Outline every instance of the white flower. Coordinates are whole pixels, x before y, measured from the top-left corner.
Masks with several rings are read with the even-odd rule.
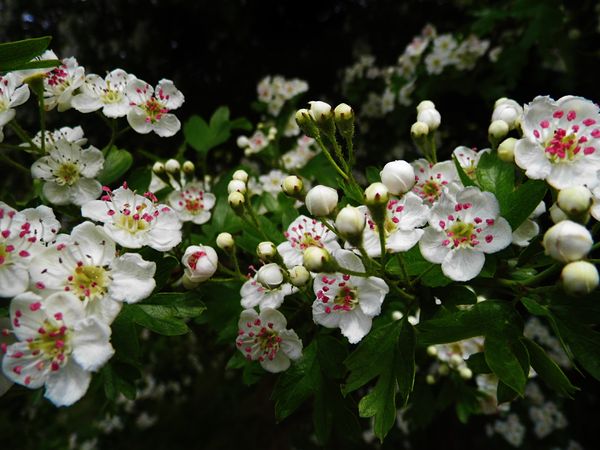
[[[0,318],[0,366],[1,364],[1,360],[3,356],[6,352],[9,344],[15,341],[12,335],[8,333],[4,333],[1,331],[9,329],[11,321],[8,317],[4,318]],[[4,395],[10,388],[13,384],[11,380],[5,377],[2,371],[0,369],[0,397]]]
[[[243,284],[240,291],[241,299],[241,305],[245,308],[253,308],[257,305],[262,312],[266,308],[279,308],[283,302],[285,297],[293,294],[299,290],[289,283],[282,283],[277,284],[278,278],[275,267],[271,264],[266,264],[267,269],[262,272],[258,271],[254,276]],[[279,267],[279,273],[283,280],[283,276]],[[262,280],[264,284],[259,280],[259,272]]]
[[[315,120],[315,121],[320,122],[333,118],[333,113],[331,105],[322,101],[310,101],[310,113]]]
[[[55,143],[49,154],[37,160],[31,167],[32,177],[44,180],[43,191],[45,197],[52,203],[59,205],[74,204],[79,206],[91,200],[95,199],[101,194],[102,186],[95,178],[103,167],[104,159],[101,151],[91,146],[86,149],[82,149],[76,144],[61,139]]]
[[[307,216],[301,215],[292,222],[284,234],[287,240],[277,246],[277,250],[282,257],[286,266],[289,268],[303,264],[303,253],[306,248],[313,246],[326,249],[330,252],[337,250],[340,246],[336,239],[336,235],[320,222]]]
[[[269,289],[274,289],[278,287],[282,284],[284,279],[282,270],[278,264],[274,263],[266,264],[259,269],[256,274],[256,280],[262,285]]]
[[[174,85],[172,80],[161,79],[154,90],[148,83],[138,79],[133,79],[128,82],[126,88],[126,93],[130,102],[131,108],[127,114],[127,119],[130,126],[137,132],[141,134],[146,134],[153,131],[161,137],[168,137],[172,136],[178,132],[181,126],[180,122],[176,116],[169,111],[179,108],[184,103],[184,96]]]
[[[411,163],[414,169],[416,183],[411,191],[419,195],[428,205],[434,205],[440,197],[443,192],[445,187],[449,187],[452,182],[460,182],[453,161],[446,161],[438,163],[434,165],[423,159],[419,159]]]
[[[440,74],[443,72],[445,66],[449,64],[449,60],[448,55],[435,51],[434,51],[425,56],[425,61],[426,69],[427,73],[431,75]]]
[[[391,194],[398,195],[403,194],[411,190],[415,183],[415,175],[414,168],[407,162],[403,160],[396,160],[386,164],[380,174],[382,182],[388,189]]]
[[[45,397],[58,406],[68,406],[79,400],[87,391],[91,378],[91,372],[100,369],[112,356],[114,351],[110,343],[111,328],[93,317],[87,317],[82,302],[72,293],[57,293],[45,299],[30,292],[19,295],[11,301],[10,311],[14,334],[19,341],[9,346],[1,365],[6,376],[16,383],[35,389],[45,385]]]
[[[327,216],[333,212],[337,206],[338,198],[338,194],[336,190],[330,187],[322,185],[317,185],[308,191],[305,200],[305,204],[310,213],[315,216]]]
[[[272,309],[264,309],[259,315],[252,309],[246,309],[241,313],[238,325],[239,330],[236,345],[248,360],[258,360],[263,368],[268,371],[274,373],[285,371],[290,365],[290,360],[298,360],[302,355],[302,343],[295,331],[286,329],[287,323],[286,319],[279,311]]]
[[[419,197],[410,191],[399,200],[394,198],[387,203],[384,229],[386,240],[386,250],[392,253],[408,251],[417,243],[425,231],[419,228],[427,223],[429,216],[429,209]],[[358,209],[362,211],[366,218],[367,224],[363,232],[363,246],[370,257],[381,257],[381,249],[378,229],[367,207],[359,205]]]
[[[242,135],[238,137],[237,142],[238,147],[244,150],[244,154],[247,156],[258,153],[268,146],[270,141],[266,135],[262,131],[258,130],[249,138],[246,136]]]
[[[313,321],[328,328],[339,328],[348,341],[353,344],[357,343],[370,331],[372,324],[372,318],[380,314],[383,301],[389,290],[385,281],[377,277],[360,277],[336,273],[329,274],[321,273],[315,279],[313,287],[317,298],[312,305]],[[338,263],[345,269],[364,273],[365,269],[359,258],[348,250],[338,250],[334,256]]]
[[[590,214],[598,221],[600,221],[600,186],[598,186],[592,190],[592,205],[590,208]]]
[[[515,161],[518,166],[525,170],[528,177],[534,179],[545,179],[553,188],[562,189],[577,185],[585,185],[592,189],[598,182],[597,173],[600,168],[600,115],[597,104],[581,97],[567,96],[555,101],[548,97],[536,97],[533,102],[525,106],[522,126],[524,138],[518,141],[515,147]]]
[[[271,170],[268,174],[260,175],[258,179],[260,183],[261,192],[267,192],[276,196],[281,191],[281,187],[284,180],[288,175],[280,170]]]
[[[101,200],[94,200],[83,205],[81,209],[82,216],[104,223],[104,229],[109,236],[119,244],[127,248],[140,248],[147,245],[159,251],[168,251],[181,242],[181,222],[174,211],[165,205],[157,204],[156,197],[149,192],[144,196],[139,195],[124,186],[112,192],[108,190]]]
[[[282,159],[284,166],[287,170],[299,169],[305,166],[317,153],[311,149],[311,147],[315,141],[311,138],[307,136],[303,136],[298,138],[296,147],[282,155]]]
[[[73,108],[83,113],[93,112],[102,108],[102,112],[106,117],[113,118],[126,116],[131,108],[129,99],[127,97],[125,91],[128,81],[136,78],[132,75],[128,75],[123,69],[116,69],[108,73],[105,79],[95,74],[90,74],[86,76],[84,82],[81,87],[81,93],[73,97],[71,104]]]
[[[432,208],[429,222],[430,226],[426,228],[424,234],[419,242],[421,253],[426,260],[436,264],[442,263],[442,272],[448,277],[456,281],[467,281],[477,276],[483,267],[485,260],[484,253],[495,253],[509,245],[511,241],[511,229],[509,223],[503,218],[499,216],[499,205],[494,195],[488,192],[481,192],[477,187],[468,187],[456,194],[456,200],[451,196],[445,196]]]
[[[43,205],[33,209],[28,209],[18,212],[4,203],[0,201],[0,297],[11,297],[26,291],[29,285],[29,277],[28,268],[34,255],[43,250],[45,243],[51,241],[57,235],[60,225],[51,209]]]
[[[123,302],[135,303],[149,296],[155,288],[154,276],[156,268],[156,263],[143,260],[139,254],[127,253],[117,256],[115,243],[100,226],[96,226],[90,222],[85,222],[73,228],[70,236],[60,236],[55,243],[34,257],[29,268],[31,283],[39,293],[45,296],[62,291],[69,292],[77,297],[84,307],[87,315],[96,317],[106,323],[111,323],[120,311]]]
[[[46,73],[44,79],[44,106],[47,111],[51,110],[58,106],[58,111],[62,112],[70,109],[74,91],[80,87],[84,83],[85,72],[84,68],[78,65],[77,60],[73,57],[63,59],[61,65],[52,69],[51,71]]]
[[[430,131],[434,131],[440,126],[441,120],[441,116],[439,112],[434,108],[429,108],[419,112],[417,115],[417,122],[421,122],[426,123]]]
[[[87,138],[85,138],[83,130],[81,126],[75,127],[63,127],[52,131],[46,130],[44,134],[45,142],[45,151],[48,153],[55,148],[56,144],[59,140],[65,140],[82,148],[87,142]],[[39,147],[41,147],[41,130],[31,140]],[[28,145],[26,142],[21,145]]]
[[[176,190],[171,193],[168,198],[168,203],[177,214],[179,218],[182,222],[191,221],[196,224],[202,224],[210,220],[211,215],[210,211],[215,205],[216,198],[213,193],[205,192],[203,183],[199,182],[187,183],[181,190]]]
[[[482,155],[486,153],[490,153],[491,149],[487,148],[480,151],[476,151],[475,149],[471,149],[465,146],[459,146],[454,150],[452,155],[457,159],[461,167],[465,173],[471,178],[475,178],[475,174],[477,166]]]
[[[200,283],[207,280],[214,275],[218,266],[218,255],[212,247],[201,245],[192,245],[187,248],[182,258],[182,262],[184,266],[184,274],[191,283]]]
[[[534,220],[546,211],[545,203],[541,201],[536,208],[526,220],[516,229],[512,232],[512,244],[522,247],[526,247],[529,245],[529,241],[539,234],[539,225]]]
[[[593,243],[593,239],[591,234],[587,228],[577,223],[570,220],[563,220],[556,224],[546,231],[542,242],[546,253],[554,259],[565,263],[578,260],[586,256],[592,248]]]
[[[24,103],[29,99],[30,93],[28,85],[22,85],[15,74],[9,73],[3,76],[0,76],[0,127],[2,127],[12,120],[15,115],[15,107]]]

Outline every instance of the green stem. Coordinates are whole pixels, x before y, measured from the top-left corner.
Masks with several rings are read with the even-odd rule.
[[[218,270],[238,279],[246,280],[246,277],[226,267],[222,264],[219,261],[218,266]]]
[[[233,278],[211,278],[205,281],[206,282],[219,282],[217,283],[224,282],[237,281],[237,278]]]
[[[319,145],[326,157],[330,163],[342,178],[346,181],[350,180],[349,179],[348,175],[342,170],[334,160],[329,151],[324,144],[321,138],[320,137],[316,137],[315,139]]]
[[[432,265],[425,270],[420,273],[417,277],[415,277],[412,281],[413,284],[420,280],[421,278],[432,270],[438,265]]]
[[[405,282],[408,286],[412,286],[412,284],[410,278],[406,269],[406,264],[401,254],[402,253],[398,253],[397,256],[399,263],[399,264],[401,271],[402,276]]]
[[[384,277],[384,279],[389,286],[391,286],[394,291],[401,297],[406,300],[411,302],[415,300],[417,298],[413,295],[409,294],[402,289],[397,286],[395,282],[386,277]]]
[[[31,149],[31,147],[27,146],[21,146],[8,144],[2,143],[1,145],[0,143],[0,148],[6,150],[10,150],[21,151],[26,150],[24,151],[31,150],[37,151],[40,149],[36,147],[34,148],[36,149]]]
[[[235,246],[234,247],[231,252],[231,255],[232,261],[234,265],[235,270],[240,276],[244,276],[240,269],[239,263]]]
[[[428,135],[428,138],[430,146],[430,154],[431,162],[434,164],[438,163],[437,162],[437,150],[435,140],[435,134],[436,133],[432,132]]]
[[[28,143],[32,149],[34,149],[39,152],[42,150],[36,145],[26,131],[17,123],[14,118],[8,125],[19,138],[23,141]]]
[[[353,139],[349,137],[345,137],[345,141],[348,152],[348,159],[350,168],[352,168],[353,167],[355,163],[355,159],[353,143]]]
[[[9,158],[5,155],[1,153],[0,154],[0,160],[4,161],[8,164],[25,173],[30,174],[30,171],[24,166],[19,163],[16,162]]]
[[[110,122],[111,134],[110,140],[109,141],[103,149],[102,151],[104,155],[111,149],[115,141],[116,137],[116,119],[112,119]]]

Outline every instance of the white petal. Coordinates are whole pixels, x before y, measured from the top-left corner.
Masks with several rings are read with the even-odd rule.
[[[363,311],[359,308],[355,308],[355,309],[342,315],[339,325],[343,335],[348,338],[349,343],[354,344],[359,342],[370,331],[372,324],[372,319],[363,313]]]
[[[31,292],[25,292],[12,299],[10,306],[10,315],[12,322],[12,328],[14,333],[18,340],[23,341],[29,338],[38,337],[38,330],[46,318],[46,314],[42,307],[42,297]]]
[[[317,299],[312,303],[312,309],[313,321],[316,323],[326,327],[327,328],[337,328],[339,325],[341,317],[340,313],[332,309],[331,302],[329,305],[324,303],[321,300]],[[325,309],[329,307],[331,310],[328,314]]]
[[[552,164],[545,155],[545,153],[541,146],[526,139],[520,139],[515,146],[515,161],[518,166],[526,171],[527,178],[536,179],[545,179],[550,173],[552,169]]]
[[[480,242],[478,246],[480,250],[486,253],[495,253],[507,247],[512,242],[512,230],[508,222],[503,217],[498,217],[495,221],[494,225],[485,227],[479,237]],[[492,239],[489,243],[485,238],[492,235]]]
[[[44,396],[57,406],[69,406],[81,399],[88,389],[91,379],[91,374],[80,367],[74,360],[70,359],[64,367],[60,370],[51,374],[46,381],[46,388]]]
[[[153,124],[152,128],[157,135],[161,137],[170,137],[176,134],[181,128],[181,124],[179,120],[175,115],[167,113],[162,116],[160,120]]]
[[[238,328],[241,329],[246,329],[248,323],[252,324],[258,317],[258,313],[253,309],[246,309],[240,314],[240,318],[238,322]]]
[[[184,101],[184,97],[182,93],[176,88],[171,80],[161,79],[158,84],[155,91],[158,98],[160,98],[161,90],[164,96],[170,96],[166,101],[165,105],[168,109],[173,110],[178,108],[182,105]]]
[[[132,129],[138,133],[143,134],[147,134],[152,131],[152,127],[151,123],[146,121],[147,116],[141,109],[137,107],[133,107],[127,114],[127,120]]]
[[[290,359],[285,355],[283,351],[279,350],[276,354],[272,361],[267,358],[260,362],[260,363],[263,368],[269,372],[274,373],[278,373],[284,371],[288,369],[290,365]]]
[[[12,382],[20,384],[33,389],[43,386],[47,378],[48,373],[50,369],[50,365],[45,362],[42,354],[33,355],[28,343],[24,341],[14,343],[8,346],[7,352],[2,359],[2,370],[7,378],[3,378],[0,373],[1,382],[10,385]],[[41,369],[36,365],[41,362],[45,363]]]
[[[280,346],[281,344],[281,349],[290,359],[295,360],[299,359],[302,355],[302,350],[303,346],[301,341],[293,330],[282,330],[279,334],[282,340]]]
[[[481,271],[485,262],[485,257],[483,253],[469,248],[458,248],[449,252],[443,262],[441,267],[444,275],[455,281],[467,281],[477,276]]]
[[[424,259],[430,262],[438,264],[444,260],[449,251],[448,247],[441,244],[446,239],[446,235],[444,232],[438,231],[431,227],[426,227],[424,233],[419,241],[419,248]]]
[[[78,111],[82,113],[89,113],[100,109],[103,105],[99,98],[94,96],[91,96],[85,93],[80,94],[76,95],[71,99],[71,106]]]
[[[111,266],[111,270],[112,282],[109,289],[109,294],[113,299],[123,301],[129,303],[135,303],[149,296],[157,285],[153,277],[157,268],[155,263],[143,260],[139,254],[127,253],[116,259]]]
[[[29,274],[27,269],[20,265],[13,265],[7,266],[4,265],[0,267],[0,297],[12,297],[26,291],[29,283]]]
[[[10,105],[12,107],[20,106],[28,100],[30,96],[30,91],[28,85],[23,85],[16,89],[13,94],[11,98]]]
[[[419,240],[424,233],[424,230],[420,229],[415,229],[409,231],[397,230],[388,237],[386,241],[386,247],[390,252],[394,253],[407,251],[413,247]]]
[[[539,227],[537,223],[533,220],[527,219],[512,233],[512,244],[522,247],[526,247],[529,245],[529,241],[539,233]]]
[[[77,249],[83,257],[78,258],[86,265],[90,265],[103,266],[111,264],[115,258],[116,248],[115,244],[106,233],[102,227],[93,224],[92,222],[87,221],[74,227],[71,233],[71,238]]]
[[[83,217],[86,217],[96,221],[106,222],[106,221],[110,220],[110,216],[106,215],[109,210],[107,202],[100,200],[94,200],[89,202],[88,202],[81,206],[81,213]]]
[[[44,195],[49,201],[55,205],[68,205],[71,201],[70,190],[70,186],[66,185],[62,186],[50,181],[45,183],[42,190]]]
[[[69,191],[69,197],[74,205],[80,206],[98,198],[102,192],[102,185],[97,180],[88,178],[82,178],[72,185]]]
[[[333,252],[333,256],[337,263],[343,268],[352,271],[363,273],[365,272],[364,266],[360,258],[356,254],[351,251],[343,249],[340,249]]]
[[[126,116],[132,108],[128,100],[123,94],[123,98],[118,102],[105,104],[103,108],[102,112],[106,117],[111,118],[117,118]]]
[[[282,257],[287,268],[291,268],[297,265],[301,265],[303,261],[303,257],[302,252],[293,247],[289,241],[285,241],[277,246],[277,251]]]
[[[359,305],[360,309],[369,317],[374,317],[380,314],[381,310],[381,306],[387,293],[389,292],[389,288],[383,279],[376,277],[368,277],[360,287],[358,291]]]
[[[57,314],[61,314],[66,325],[70,328],[85,317],[85,311],[82,302],[73,294],[66,292],[59,292],[51,295],[44,301],[44,309],[48,316],[54,316]]]
[[[92,317],[88,317],[78,323],[73,332],[72,342],[73,348],[72,356],[75,360],[84,370],[95,371],[104,365],[114,354],[114,350],[110,343],[111,330],[109,326]]]
[[[104,162],[104,158],[101,151],[94,147],[89,147],[89,148],[82,150],[79,158],[81,162],[81,176],[88,178],[92,178],[96,177],[98,173],[103,167]]]

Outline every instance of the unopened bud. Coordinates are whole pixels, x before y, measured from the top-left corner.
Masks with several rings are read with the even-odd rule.
[[[364,194],[365,203],[367,206],[378,205],[387,205],[389,198],[389,189],[382,183],[376,182],[368,186]]]
[[[432,374],[428,374],[426,377],[426,383],[430,385],[432,385],[436,383],[436,379],[434,375]]]
[[[242,181],[238,180],[231,180],[228,184],[228,193],[230,194],[234,192],[238,192],[242,194],[246,193],[246,183]]]
[[[366,223],[366,215],[357,208],[348,205],[340,210],[335,221],[335,226],[339,234],[352,245],[356,247],[359,246],[362,240],[362,236]]]
[[[506,162],[514,162],[514,150],[517,139],[513,138],[514,137],[509,137],[500,143],[497,150],[499,159]]]
[[[459,369],[459,374],[462,379],[467,380],[471,379],[473,375],[473,373],[471,369],[465,366],[464,366]]]
[[[401,195],[411,190],[415,183],[415,173],[413,167],[407,162],[403,160],[396,160],[386,164],[380,174],[382,183],[388,188],[389,192],[395,195]]]
[[[444,376],[448,375],[449,371],[449,369],[448,365],[444,364],[441,364],[438,368],[438,374],[442,376]]]
[[[429,133],[429,128],[427,124],[426,123],[417,121],[417,122],[413,123],[413,124],[410,131],[413,138],[414,139],[419,139],[424,137],[428,135]]]
[[[319,131],[317,126],[313,118],[308,109],[301,109],[296,112],[295,119],[297,124],[304,134],[312,138],[315,138],[319,136]]]
[[[320,217],[329,216],[334,211],[337,206],[338,198],[338,194],[336,190],[327,186],[317,185],[308,191],[305,200],[305,204],[310,213],[315,216]]]
[[[267,136],[270,141],[274,140],[277,135],[277,129],[274,127],[270,127]]]
[[[549,229],[545,234],[542,242],[546,253],[554,259],[563,262],[567,262],[576,261],[586,256],[589,252],[593,244],[593,240],[589,231],[583,226],[570,220],[563,220]]]
[[[302,179],[295,175],[291,175],[286,177],[282,183],[282,191],[289,196],[295,198],[302,195],[304,185]]]
[[[567,293],[574,295],[586,295],[588,294],[598,287],[600,281],[598,271],[594,265],[586,261],[577,261],[567,264],[563,269],[561,275],[562,286]]]
[[[549,209],[550,216],[553,223],[557,224],[562,221],[566,220],[570,219],[569,218],[564,212],[555,202]]]
[[[249,176],[247,172],[244,170],[240,169],[238,170],[237,170],[233,173],[232,178],[234,180],[243,181],[241,182],[247,183]]]
[[[216,241],[217,246],[221,249],[228,252],[232,250],[234,246],[234,241],[233,237],[230,233],[224,232],[222,232],[217,236]]]
[[[302,265],[298,265],[289,270],[289,275],[291,283],[295,286],[298,287],[304,286],[310,279],[310,274],[308,270]]]
[[[245,200],[244,195],[239,192],[233,192],[229,194],[228,198],[228,202],[231,207],[237,212],[241,211],[245,202]]]
[[[429,109],[425,109],[417,114],[417,122],[422,122],[428,125],[429,131],[435,131],[440,126],[441,120],[441,116],[439,112],[434,107]]]
[[[314,119],[317,126],[322,133],[329,136],[333,136],[335,132],[334,114],[330,105],[324,102],[320,101],[310,101],[310,113]]]
[[[508,125],[509,129],[513,129],[517,127],[521,120],[523,113],[523,108],[515,101],[511,99],[503,98],[496,101],[491,121],[502,120]]]
[[[181,168],[180,164],[177,160],[173,159],[168,159],[165,164],[165,168],[167,172],[173,174],[179,172]]]
[[[155,162],[152,168],[152,170],[155,174],[159,175],[164,173],[165,171],[165,165],[161,162]]]
[[[416,106],[417,113],[419,113],[425,110],[430,109],[435,109],[435,105],[432,101],[428,100],[423,100]]]
[[[200,283],[207,280],[216,272],[218,265],[218,255],[212,247],[201,245],[194,245],[187,248],[182,258],[182,263],[184,267],[184,274],[188,281],[191,282],[188,286],[192,283]]]
[[[186,174],[190,174],[194,173],[195,169],[195,166],[193,162],[188,160],[189,161],[185,161],[182,166],[182,171]]]
[[[588,213],[593,201],[592,194],[588,188],[584,186],[573,186],[560,191],[557,198],[557,204],[563,212],[569,216],[570,218],[579,222],[583,222],[585,218],[584,215],[589,217]]]
[[[404,315],[403,314],[401,311],[396,310],[392,312],[392,320],[397,321],[402,319]]]
[[[282,284],[284,279],[283,274],[281,268],[278,264],[274,263],[270,263],[261,267],[256,274],[256,278],[259,283],[268,289],[272,289],[276,288]]]
[[[437,356],[438,352],[437,347],[432,345],[427,347],[427,353],[428,355],[433,357]]]
[[[335,122],[340,135],[347,139],[351,139],[354,134],[354,111],[348,104],[342,103],[337,106],[334,111]]]
[[[257,255],[260,259],[267,260],[271,260],[277,253],[276,247],[273,242],[267,241],[263,241],[258,244],[256,251]]]
[[[329,252],[323,248],[315,246],[310,246],[303,251],[303,264],[306,269],[311,272],[329,272],[334,271],[332,264],[332,258]]]
[[[448,363],[451,367],[456,368],[462,364],[463,364],[464,360],[463,359],[460,355],[456,354],[452,354],[449,359]]]
[[[494,120],[489,126],[488,131],[488,135],[490,139],[497,142],[508,134],[509,129],[509,125],[505,121],[501,120]]]

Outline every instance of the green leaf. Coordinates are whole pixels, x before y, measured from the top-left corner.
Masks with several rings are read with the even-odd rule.
[[[104,383],[104,391],[107,398],[112,401],[116,400],[119,393],[122,393],[127,399],[134,400],[136,397],[137,391],[135,386],[135,382],[140,376],[140,372],[134,367],[130,365],[111,362],[102,367],[101,373]]]
[[[433,264],[425,260],[420,253],[418,246],[414,247],[401,255],[403,261],[409,276],[420,276],[420,282],[424,285],[430,287],[438,287],[445,286],[453,282],[444,275],[439,264]],[[401,275],[399,256],[391,258],[386,266],[386,270],[395,275]]]
[[[133,157],[128,151],[119,149],[113,146],[106,155],[103,168],[96,178],[104,185],[108,185],[114,182],[119,181],[124,174],[129,170],[133,162]]]
[[[381,182],[380,175],[380,169],[377,169],[379,168],[372,166],[370,166],[366,168],[366,173],[365,173],[368,183],[370,183]]]
[[[492,372],[487,363],[483,352],[479,352],[472,355],[465,361],[474,374],[488,374]]]
[[[560,334],[568,346],[577,361],[596,379],[600,381],[600,334],[589,326],[581,323],[567,316],[560,314],[554,314],[555,322]]]
[[[231,121],[229,108],[225,106],[221,106],[213,113],[208,124],[201,116],[193,115],[185,124],[183,128],[186,143],[200,153],[206,153],[213,148],[227,141],[230,138],[232,129],[249,129],[249,122],[245,119],[241,118]]]
[[[482,154],[477,166],[476,175],[478,183],[482,190],[492,192],[496,197],[500,205],[501,211],[508,207],[514,187],[515,176],[514,171],[514,165],[503,161],[499,159],[496,152],[490,152]]]
[[[538,180],[529,180],[522,184],[510,195],[506,204],[501,204],[501,214],[509,223],[514,230],[520,226],[531,214],[543,199],[547,190],[547,185],[544,181]]]
[[[148,191],[151,180],[152,173],[150,168],[146,167],[137,167],[128,175],[126,180],[130,189],[139,192],[143,193]],[[167,191],[166,187],[164,190]]]
[[[168,255],[156,261],[157,266],[156,267],[155,277],[156,286],[155,290],[161,290],[169,280],[173,270],[179,265],[179,260],[172,256]]]
[[[453,305],[458,305],[477,304],[477,297],[474,291],[463,285],[455,285],[453,286],[449,286],[442,288],[433,289],[434,296],[439,298],[444,306],[447,307]]]
[[[210,149],[212,144],[213,134],[205,120],[200,117],[201,116],[194,115],[186,122],[183,128],[184,136],[187,143],[189,145],[197,151],[201,153],[205,153]]]
[[[523,342],[527,348],[531,361],[531,365],[538,375],[543,379],[546,384],[563,396],[571,397],[577,390],[571,383],[560,367],[556,364],[538,344],[531,340],[524,338]]]
[[[47,49],[52,38],[49,35],[44,37],[36,38],[4,43],[0,44],[0,71],[16,70],[30,67],[21,67],[32,60],[31,59],[40,55]]]
[[[407,405],[409,396],[413,389],[415,376],[415,358],[416,338],[414,329],[405,316],[401,323],[401,329],[398,341],[398,350],[396,355],[397,363],[395,369],[396,378],[399,392],[403,400],[403,405]]]
[[[527,378],[527,374],[522,367],[521,362],[516,352],[526,352],[526,350],[519,341],[507,342],[507,340],[493,335],[487,335],[485,341],[485,359],[489,367],[498,377],[502,382],[522,396],[524,395],[524,391]]]
[[[115,357],[120,360],[136,365],[139,361],[140,353],[138,330],[134,322],[127,318],[126,315],[119,314],[115,320],[111,325],[112,332],[111,337],[111,342],[115,350]]]
[[[458,160],[454,155],[452,158],[458,174],[460,179],[462,183],[465,187],[472,186],[476,186],[475,182],[468,176],[460,164]]]

